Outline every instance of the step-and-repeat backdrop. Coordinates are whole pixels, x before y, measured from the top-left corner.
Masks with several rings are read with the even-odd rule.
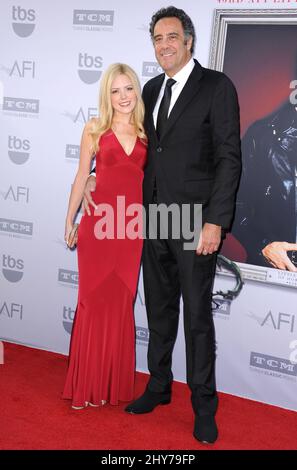
[[[135,1],[84,2],[76,0],[41,2],[35,0],[4,1],[0,5],[0,32],[1,50],[0,59],[1,127],[0,150],[1,165],[0,180],[0,339],[67,354],[77,298],[78,277],[76,252],[67,249],[63,240],[65,218],[70,189],[77,169],[81,133],[86,121],[97,114],[98,89],[102,72],[112,62],[126,62],[136,70],[142,84],[161,72],[155,58],[149,35],[148,26],[152,13],[164,5],[160,0],[140,4]],[[215,297],[213,314],[215,319],[217,348],[217,386],[222,391],[290,409],[297,409],[296,390],[297,362],[296,275],[248,260],[246,240],[238,235],[237,240],[229,239],[224,252],[227,257],[240,262],[241,278],[232,264],[225,261],[218,269],[214,290],[232,294]],[[214,14],[221,9],[232,14],[233,8],[267,11],[280,6],[277,2],[222,1],[185,0],[175,2],[175,6],[182,8],[192,17],[197,30],[197,47],[194,56],[205,66],[211,65],[228,73],[240,89],[239,96],[245,118],[243,136],[251,124],[272,111],[277,103],[270,109],[262,103],[263,109],[257,108],[262,92],[253,95],[256,112],[248,113],[246,107],[251,100],[249,96],[244,101],[245,85],[254,79],[254,71],[245,69],[244,77],[237,75],[243,63],[249,64],[253,53],[238,60],[238,41],[243,40],[240,30],[226,36],[224,15]],[[137,342],[137,370],[147,371],[146,361],[148,334],[142,279],[140,275],[135,311]],[[175,380],[185,381],[185,361],[183,324],[181,320],[174,355],[173,368]],[[253,175],[259,175],[261,168],[249,174],[249,185],[253,188]],[[282,4],[283,11],[294,16],[289,4]],[[236,28],[243,23],[241,15],[235,15]],[[294,220],[296,238],[296,202],[290,223]],[[269,197],[274,187],[263,188]],[[274,223],[278,224],[279,215],[276,211]]]

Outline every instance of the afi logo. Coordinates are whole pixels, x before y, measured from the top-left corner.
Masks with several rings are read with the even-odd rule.
[[[23,318],[23,305],[12,302],[11,304],[7,303],[4,301],[2,305],[0,303],[0,319],[2,315],[4,318],[5,316],[10,319],[13,319],[17,317],[18,319],[22,320]]]
[[[23,78],[30,76],[35,79],[35,61],[30,61],[26,60],[21,62],[20,61],[20,65],[16,60],[13,65],[13,66],[9,75],[12,76],[14,75]]]
[[[91,119],[92,117],[96,117],[97,115],[97,108],[87,108],[86,112],[84,111],[82,107],[78,109],[78,111],[74,118],[74,123],[79,122],[77,121],[85,123]]]
[[[141,306],[145,306],[145,300],[143,294],[140,290],[139,288],[137,291],[136,302],[134,303],[137,303],[141,305]]]
[[[18,186],[14,189],[13,186],[10,186],[7,192],[4,197],[5,200],[9,199],[13,199],[15,202],[19,202],[24,199],[27,204],[29,201],[29,189],[28,187],[24,187]]]
[[[267,315],[261,324],[261,326],[268,325],[272,325],[272,327],[276,330],[285,329],[289,329],[292,334],[294,332],[295,320],[295,315],[291,314],[288,314],[280,312],[274,316],[270,310]]]

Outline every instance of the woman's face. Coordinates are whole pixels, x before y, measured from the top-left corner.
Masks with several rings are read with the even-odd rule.
[[[136,92],[131,81],[129,77],[123,74],[119,74],[113,81],[111,85],[111,101],[113,109],[115,114],[117,113],[128,114],[132,113],[136,105],[137,101],[137,97]]]

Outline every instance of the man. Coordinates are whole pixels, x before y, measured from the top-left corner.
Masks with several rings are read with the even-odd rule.
[[[145,297],[150,335],[148,350],[148,364],[150,378],[144,394],[125,409],[130,413],[139,414],[151,412],[157,405],[170,403],[173,376],[171,370],[172,354],[178,328],[180,296],[183,296],[187,368],[187,382],[192,392],[192,404],[195,415],[194,436],[200,441],[210,443],[215,442],[218,433],[215,418],[217,403],[214,366],[215,362],[215,348],[214,329],[211,306],[211,296],[216,264],[216,253],[221,242],[222,230],[227,230],[230,226],[233,215],[236,191],[241,170],[238,102],[234,86],[224,74],[203,68],[192,56],[195,45],[195,31],[191,20],[184,11],[173,7],[160,9],[152,18],[150,31],[156,57],[165,74],[160,75],[147,82],[142,92],[146,110],[145,126],[149,141],[148,157],[143,186],[143,198],[145,207],[152,203],[177,204],[203,203],[203,226],[196,251],[185,251],[180,240],[166,239],[145,239],[143,253],[143,270]],[[90,194],[87,190],[87,197],[90,203]]]

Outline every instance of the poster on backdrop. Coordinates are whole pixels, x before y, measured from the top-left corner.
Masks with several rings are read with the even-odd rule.
[[[221,253],[228,260],[237,281],[232,285],[230,266],[218,264],[216,284],[216,291],[223,293],[215,301],[214,313],[218,343],[217,366],[217,379],[220,390],[296,410],[296,379],[297,375],[296,350],[296,324],[297,250],[296,238],[297,180],[297,43],[297,10],[215,10],[210,59],[210,67],[224,72],[233,80],[238,92],[240,107],[243,171],[236,202],[236,211],[232,230],[223,243]]]
[[[233,81],[238,91],[241,113],[241,125],[243,170],[237,198],[235,217],[232,230],[223,244],[222,253],[234,261],[240,263],[244,277],[259,281],[288,286],[297,287],[297,41],[297,10],[275,10],[216,10],[214,23],[210,66],[227,74]]]

